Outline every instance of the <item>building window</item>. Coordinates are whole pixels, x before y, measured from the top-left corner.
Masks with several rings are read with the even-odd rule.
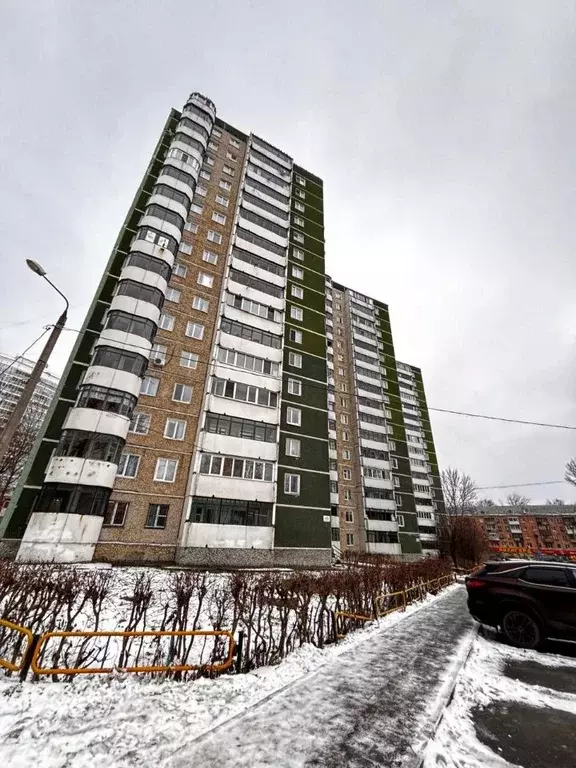
[[[240,147],[240,143],[235,139],[231,137],[229,139],[229,144],[235,148],[239,149]]]
[[[175,262],[173,269],[173,276],[182,278],[186,278],[188,270],[187,266],[179,262]]]
[[[145,528],[163,529],[166,527],[167,517],[169,509],[169,505],[165,504],[150,504],[149,506]]]
[[[157,395],[159,384],[159,379],[149,376],[145,376],[141,383],[140,395],[155,396]]]
[[[162,365],[166,363],[167,348],[165,345],[157,344],[153,344],[151,352],[151,360],[154,364],[158,364]]]
[[[139,467],[140,457],[141,456],[127,453],[123,453],[120,458],[117,471],[117,476],[129,478],[135,478]]]
[[[351,480],[351,470],[349,469],[344,469],[343,472],[343,479],[346,480]]]
[[[234,162],[236,162],[238,158],[238,156],[237,155],[230,152],[227,152],[226,154],[226,158],[231,161]]]
[[[226,216],[215,210],[212,214],[212,220],[217,223],[224,225],[226,222]]]
[[[216,138],[220,138],[222,137],[222,133],[218,128],[214,127],[212,130],[211,136]]]
[[[186,403],[190,403],[192,398],[192,387],[189,385],[177,383],[174,386],[172,400],[178,402]]]
[[[199,472],[203,474],[217,475],[227,477],[231,477],[270,482],[274,480],[274,464],[270,462],[224,456],[204,453],[201,456]]]
[[[180,366],[189,368],[194,369],[197,367],[199,356],[195,353],[187,351],[182,351],[180,358]]]
[[[290,317],[298,321],[303,321],[303,312],[302,308],[292,305],[290,308]]]
[[[349,432],[344,430],[343,430],[341,434],[341,437],[343,441],[349,441]]]
[[[223,239],[222,235],[212,230],[209,230],[207,234],[207,238],[208,240],[217,244],[221,244]]]
[[[286,455],[299,458],[301,454],[301,444],[300,440],[292,438],[287,438],[285,448]]]
[[[195,296],[194,295],[192,305],[193,309],[203,312],[208,312],[209,306],[209,301],[201,297]]]
[[[184,241],[181,241],[178,250],[181,252],[187,254],[191,254],[192,252],[192,246]]]
[[[150,415],[142,413],[135,413],[132,418],[130,423],[129,432],[137,434],[148,434],[150,425]]]
[[[351,523],[355,522],[354,521],[354,516],[353,509],[349,508],[345,508],[345,518],[346,522]]]
[[[208,181],[211,179],[211,172],[205,169],[202,169],[200,173],[200,177]]]
[[[345,489],[344,492],[344,500],[347,501],[351,501],[352,497],[351,491],[349,489]]]
[[[342,452],[342,456],[344,460],[350,460],[351,458],[351,451],[347,449],[344,449]]]
[[[294,379],[289,379],[287,386],[288,393],[297,396],[301,396],[302,392],[302,381]]]
[[[161,482],[174,482],[175,480],[178,464],[178,459],[158,458],[157,461],[155,471],[154,480]]]
[[[207,155],[205,159],[206,164],[209,166],[214,166],[215,160],[213,156]]]
[[[297,201],[295,201],[294,205],[295,209],[302,213],[305,212],[305,206],[301,203]]]
[[[393,469],[398,469],[398,462],[397,458],[392,458],[391,461],[391,465]],[[390,449],[390,446],[389,447]]]
[[[203,186],[199,185],[198,185],[195,190],[195,194],[205,197],[207,194],[207,188]]]
[[[394,496],[395,502],[398,507],[401,507],[402,505],[402,496],[399,494],[394,494]]]
[[[305,257],[304,251],[298,248],[294,247],[293,250],[293,257],[301,261],[304,261]]]
[[[186,222],[184,228],[187,231],[189,231],[195,234],[198,232],[198,223]]]
[[[162,313],[160,317],[159,324],[159,328],[166,331],[172,331],[174,327],[175,317],[166,313]]]
[[[232,167],[225,165],[223,167],[223,173],[232,176],[234,175],[234,170]]]
[[[277,442],[277,430],[276,426],[259,421],[243,418],[232,417],[213,413],[207,413],[205,421],[205,430],[210,433],[214,434],[225,435],[251,440],[275,443]]]
[[[349,416],[346,414],[340,414],[340,422],[347,425],[349,422]]]
[[[303,279],[304,275],[304,273],[302,269],[298,267],[293,265],[292,268],[292,276],[298,279]]]
[[[298,353],[289,352],[288,364],[292,367],[298,368],[302,368],[302,355]]]
[[[214,277],[206,273],[200,272],[197,278],[197,283],[202,286],[208,288],[212,288],[214,280]]]
[[[354,534],[350,533],[346,533],[346,542],[348,547],[353,547],[354,545]]]
[[[295,495],[300,495],[300,475],[288,473],[284,473],[284,494]]]
[[[302,186],[306,186],[306,180],[302,177],[298,175],[296,175],[295,179],[298,184]]]
[[[186,432],[186,421],[172,418],[168,418],[166,421],[164,433],[164,437],[174,440],[183,440]]]
[[[296,196],[297,196],[302,199],[305,199],[306,195],[305,191],[297,188],[294,191]]]
[[[219,187],[224,190],[227,191],[231,191],[232,187],[231,183],[227,181],[222,179],[219,183]]]
[[[299,299],[303,299],[304,297],[304,292],[302,287],[300,286],[295,285],[291,285],[291,295],[296,298]]]
[[[208,250],[204,250],[202,256],[202,260],[208,263],[216,265],[218,260],[218,255],[215,253]]]
[[[290,329],[289,334],[290,341],[296,343],[301,344],[302,342],[303,334],[302,336],[302,331],[293,329]]]
[[[109,501],[107,509],[104,517],[103,526],[120,527],[124,525],[126,514],[129,506],[127,502],[119,501]]]
[[[396,476],[394,476],[393,481],[395,487],[400,487],[400,479]]]
[[[346,382],[341,382],[339,386],[340,391],[345,392],[347,392],[348,391]],[[343,372],[343,368],[338,370],[342,370]],[[340,374],[343,375],[345,374]]]
[[[216,152],[218,151],[219,147],[219,146],[216,142],[210,141],[208,145],[210,149],[211,149]]]
[[[404,519],[404,515],[400,514],[396,516],[398,527],[404,527],[405,523]],[[396,502],[399,506],[400,504],[397,499]]]
[[[205,325],[196,322],[188,321],[186,329],[186,336],[199,340],[203,340]]]
[[[298,232],[294,232],[293,235],[294,240],[299,243],[303,244],[304,242],[304,236],[302,233]]]
[[[216,202],[224,207],[228,208],[229,204],[229,198],[224,196],[225,195],[218,194],[216,197]]]
[[[179,303],[180,301],[181,292],[174,288],[168,287],[166,291],[166,300],[175,303]]]
[[[305,222],[304,219],[298,216],[294,216],[294,224],[297,226],[303,227],[305,226]]]
[[[193,203],[190,210],[194,213],[200,215],[202,214],[204,209],[203,205],[197,203]]]
[[[296,408],[291,407],[287,407],[286,414],[286,418],[287,424],[297,426],[301,426],[301,410]]]

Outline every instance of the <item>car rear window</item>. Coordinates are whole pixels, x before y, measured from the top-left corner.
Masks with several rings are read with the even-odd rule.
[[[565,569],[540,566],[532,566],[527,569],[524,579],[532,583],[557,586],[570,586]]]
[[[497,563],[486,563],[483,568],[473,574],[475,576],[484,576],[492,573],[506,571],[516,570],[522,568],[523,564],[511,561],[504,561]]]

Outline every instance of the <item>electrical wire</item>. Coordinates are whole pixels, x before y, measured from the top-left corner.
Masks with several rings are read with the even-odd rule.
[[[10,364],[0,371],[0,376],[7,372],[17,361],[23,358],[32,347],[39,342],[42,338],[53,326],[46,326],[41,335],[30,344],[21,354],[14,358]]]
[[[512,485],[501,485],[480,487],[476,489],[478,490],[506,489],[513,488],[533,486],[541,486],[553,484],[559,484],[569,482],[566,480],[558,480],[556,481],[546,481],[527,483],[523,483]]]
[[[428,411],[431,411],[487,420],[516,424],[535,426],[547,428],[562,429],[572,431],[576,431],[576,426],[540,422],[473,413],[427,406]],[[211,361],[197,361],[196,366],[207,366],[216,364],[220,367],[237,371],[240,368],[215,360]],[[150,348],[142,345],[128,344],[128,346],[134,349],[141,349],[149,352]],[[327,386],[321,383],[315,384],[308,382],[308,387],[316,388],[324,390]],[[267,378],[272,378],[278,380],[283,380],[282,376],[265,374]],[[409,416],[403,411],[386,404],[387,409],[397,411]],[[81,333],[79,329],[65,328],[64,330]],[[155,337],[158,339],[169,342],[170,340],[163,337]],[[173,358],[175,353],[172,353],[168,361],[169,363]],[[349,394],[342,392],[342,396]],[[95,331],[90,331],[93,333],[100,333]],[[161,370],[156,372],[160,374]],[[295,371],[294,375],[298,375]]]

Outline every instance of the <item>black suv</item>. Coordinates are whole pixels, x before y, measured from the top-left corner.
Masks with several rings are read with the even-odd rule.
[[[557,562],[534,561],[487,562],[481,570],[466,578],[469,611],[477,621],[500,629],[511,644],[524,648],[536,648],[544,638],[552,638],[576,641],[576,565]]]

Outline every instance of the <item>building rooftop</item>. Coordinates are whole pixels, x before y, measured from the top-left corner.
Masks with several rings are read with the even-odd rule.
[[[553,516],[563,515],[576,516],[576,505],[567,504],[563,505],[547,504],[541,505],[531,504],[521,507],[501,506],[497,505],[489,507],[484,507],[473,511],[474,514],[484,517],[501,516],[537,516],[546,515]]]

